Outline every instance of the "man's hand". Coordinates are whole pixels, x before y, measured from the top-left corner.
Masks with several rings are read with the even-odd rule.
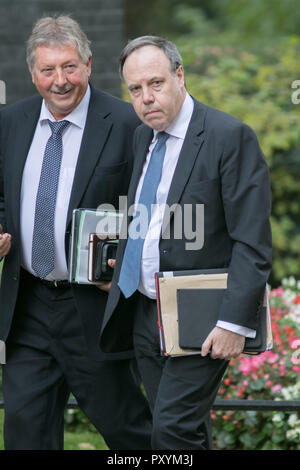
[[[99,289],[104,291],[108,293],[110,289],[111,285],[111,282],[105,282],[97,284],[97,286]],[[116,260],[114,259],[109,259],[108,261],[108,265],[112,268],[116,267],[115,266]]]
[[[203,344],[201,350],[201,355],[205,356],[210,353],[211,358],[216,359],[224,359],[229,360],[233,358],[238,357],[242,352],[244,348],[245,341],[245,337],[236,333],[224,329],[219,327],[215,327],[210,333]]]
[[[9,252],[11,247],[11,235],[7,233],[3,233],[3,228],[1,224],[0,225],[0,257],[6,256]]]

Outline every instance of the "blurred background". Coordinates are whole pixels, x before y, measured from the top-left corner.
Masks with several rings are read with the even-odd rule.
[[[272,217],[273,245],[273,270],[269,281],[273,290],[270,295],[274,341],[274,349],[256,358],[245,357],[232,363],[219,395],[224,398],[300,400],[300,329],[300,80],[300,0],[50,0],[0,0],[0,107],[35,93],[25,61],[26,42],[34,22],[41,16],[57,13],[71,14],[74,19],[78,20],[92,42],[93,60],[92,82],[95,86],[115,95],[128,99],[125,89],[118,76],[118,59],[120,52],[128,40],[140,35],[150,34],[161,35],[175,42],[183,57],[188,91],[196,98],[206,104],[236,116],[254,129],[270,168],[273,199]],[[281,412],[258,413],[251,411],[230,413],[214,415],[214,437],[217,448],[274,449],[300,449],[300,418],[295,414],[288,415]],[[65,448],[104,449],[105,445],[80,411],[71,409],[66,412],[65,419],[66,427]],[[1,432],[3,416],[0,412],[0,448],[3,448]],[[6,86],[6,95],[3,101],[3,82]],[[91,437],[86,437],[86,430],[91,430]]]

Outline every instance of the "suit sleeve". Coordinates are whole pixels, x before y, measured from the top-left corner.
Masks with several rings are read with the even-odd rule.
[[[272,245],[270,223],[271,197],[269,171],[254,132],[247,126],[241,123],[233,128],[227,137],[220,168],[222,185],[222,197],[227,228],[233,244],[229,270],[227,290],[221,308],[219,320],[235,323],[247,328],[256,329],[259,309],[263,300],[266,283],[271,269]]]

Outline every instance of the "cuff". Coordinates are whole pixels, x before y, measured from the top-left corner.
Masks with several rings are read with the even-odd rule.
[[[255,330],[245,327],[228,322],[222,321],[218,321],[216,326],[233,332],[239,334],[248,338],[255,338],[256,336],[256,330]]]

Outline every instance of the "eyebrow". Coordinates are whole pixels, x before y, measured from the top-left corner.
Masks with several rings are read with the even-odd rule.
[[[147,84],[157,81],[164,81],[165,79],[164,77],[160,76],[154,76],[147,80]],[[133,83],[129,85],[128,84],[128,89],[130,90],[137,87],[140,87],[141,85],[137,83]]]
[[[45,63],[41,63],[38,65],[42,68],[52,68],[56,66],[57,64],[46,63],[45,61]],[[70,59],[66,61],[61,64],[63,66],[67,65],[73,63],[71,64],[75,63],[75,59]]]

